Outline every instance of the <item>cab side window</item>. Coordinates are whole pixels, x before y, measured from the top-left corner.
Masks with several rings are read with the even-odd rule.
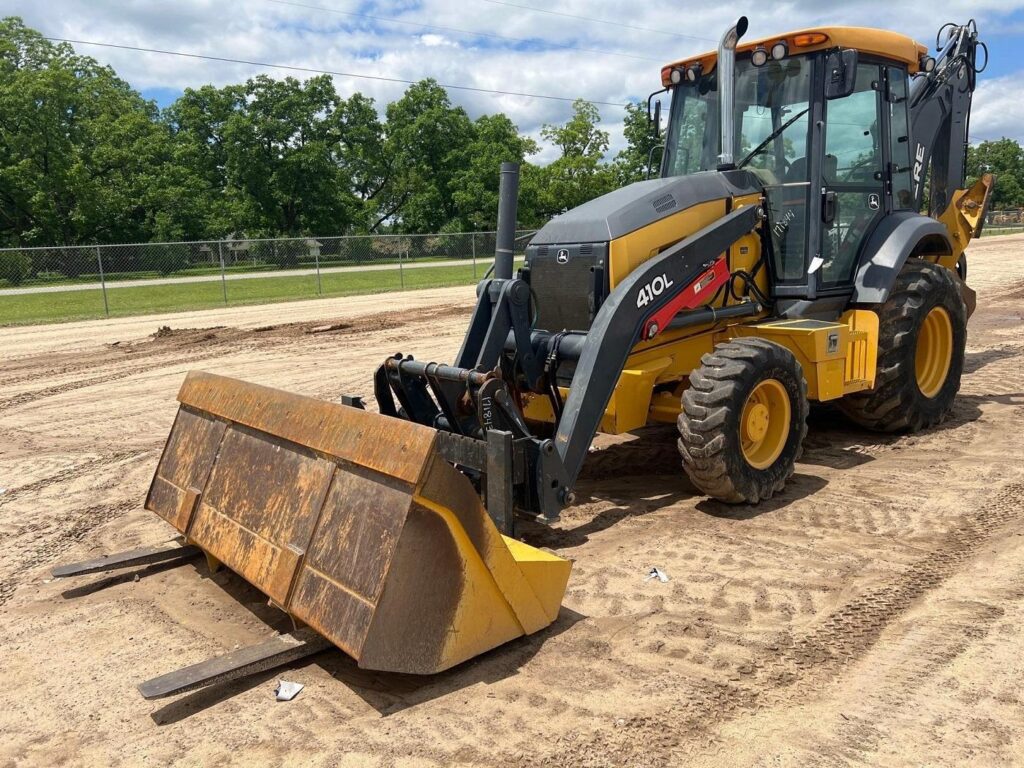
[[[908,115],[908,77],[906,71],[897,67],[887,67],[889,89],[890,142],[893,208],[898,209],[908,209],[913,207],[909,132]]]

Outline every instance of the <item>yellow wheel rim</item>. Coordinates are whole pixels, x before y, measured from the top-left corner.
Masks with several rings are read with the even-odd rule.
[[[915,356],[915,370],[917,383],[920,391],[926,398],[933,398],[938,394],[946,380],[952,362],[953,340],[952,322],[949,314],[943,307],[935,307],[928,313],[919,331]]]
[[[741,448],[746,462],[756,469],[765,469],[773,464],[782,453],[789,435],[791,422],[791,408],[789,396],[783,384],[775,379],[768,379],[759,383],[750,394],[745,402],[740,421]]]

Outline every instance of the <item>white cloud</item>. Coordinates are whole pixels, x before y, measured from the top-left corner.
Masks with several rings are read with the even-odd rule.
[[[974,105],[971,117],[971,141],[991,140],[1006,137],[1024,141],[1024,101],[1021,97],[1021,73],[1013,75],[987,80],[982,79],[974,96]]]
[[[419,38],[423,45],[430,47],[444,46],[453,47],[458,47],[457,43],[449,40],[442,35],[432,34],[424,34]]]
[[[615,20],[631,27],[645,27],[660,33],[527,11],[477,0],[426,0],[397,9],[394,4],[353,3],[349,0],[293,0],[310,8],[265,0],[178,0],[172,3],[137,0],[6,0],[4,13],[22,16],[28,24],[48,35],[198,53],[336,71],[416,80],[429,76],[446,83],[499,90],[585,98],[617,103],[640,98],[659,87],[660,64],[713,47],[721,31],[736,19],[737,10],[722,3],[711,7],[628,4],[610,0],[561,0],[553,7],[538,0],[516,0],[566,13]],[[807,0],[791,0],[763,7],[751,15],[750,37],[817,24],[886,25],[930,44],[940,21],[976,16],[982,24],[1024,4],[1007,0],[956,0],[932,4],[924,14],[919,5],[863,0],[836,5]],[[245,65],[208,62],[81,45],[77,49],[111,65],[136,88],[182,88],[242,81],[266,69]],[[566,120],[570,105],[563,101],[452,90],[450,98],[474,116],[497,111],[506,112],[526,134],[538,138],[542,124]],[[1024,111],[1012,94],[1017,77],[982,82],[973,127],[978,138],[1001,133],[1024,138]],[[406,85],[338,76],[335,85],[343,96],[358,90],[375,98],[380,106],[401,96]],[[612,156],[622,145],[620,108],[601,107],[603,125],[612,131]],[[397,24],[345,15],[356,11],[409,23]],[[553,154],[547,146],[536,159],[549,161]],[[473,30],[493,37],[465,35],[452,30]],[[527,43],[498,39],[492,36],[525,39]],[[587,53],[564,46],[608,52]]]

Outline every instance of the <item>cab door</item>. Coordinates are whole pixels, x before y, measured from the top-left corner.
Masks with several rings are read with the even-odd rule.
[[[808,269],[814,275],[818,293],[841,293],[851,288],[860,253],[868,235],[891,207],[886,174],[888,116],[883,110],[885,88],[884,67],[871,63],[858,63],[853,90],[848,96],[825,101],[824,154],[822,168],[822,215],[821,240],[817,255]]]

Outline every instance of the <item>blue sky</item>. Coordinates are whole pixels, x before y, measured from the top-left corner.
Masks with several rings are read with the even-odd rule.
[[[708,8],[676,4],[626,4],[609,0],[324,0],[179,0],[162,2],[134,0],[5,0],[3,14],[21,15],[28,24],[52,36],[166,49],[340,71],[416,79],[431,76],[442,82],[486,88],[576,97],[619,103],[643,98],[658,87],[661,64],[713,47],[722,30],[744,12],[750,19],[750,36],[755,37],[808,26],[843,24],[884,27],[908,34],[930,46],[941,23],[976,18],[991,52],[991,65],[981,78],[972,127],[975,139],[1011,136],[1024,141],[1024,110],[1020,84],[1024,66],[1015,52],[1024,49],[1024,1],[986,0],[899,4],[884,0],[849,0],[841,5],[808,0],[756,4],[712,4]],[[187,87],[238,82],[266,70],[252,66],[208,62],[84,46],[77,49],[107,63],[147,97],[165,107]],[[570,112],[568,103],[522,97],[498,96],[452,90],[451,99],[475,115],[502,110],[535,139],[544,123],[564,121]],[[403,85],[336,76],[336,88],[345,96],[357,90],[375,98],[380,108],[403,92]],[[612,154],[621,144],[621,108],[601,107],[603,124],[612,134]],[[548,160],[553,152],[546,146],[536,160]],[[599,18],[612,23],[582,20],[572,15]]]

